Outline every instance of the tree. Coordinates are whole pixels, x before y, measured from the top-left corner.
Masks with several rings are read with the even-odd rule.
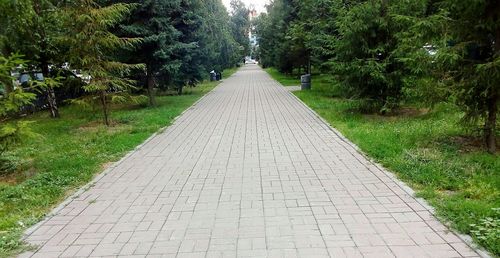
[[[185,85],[193,86],[198,82],[202,80],[207,71],[203,64],[202,56],[204,55],[203,50],[206,50],[206,43],[204,40],[202,28],[203,24],[202,13],[202,3],[198,0],[181,0],[179,8],[177,11],[172,13],[173,21],[173,26],[180,32],[179,43],[179,47],[173,55],[180,65],[174,76],[174,83],[177,87],[179,95],[182,94],[182,90]]]
[[[134,3],[138,6],[129,17],[120,24],[117,34],[124,37],[140,37],[144,40],[137,48],[120,54],[120,59],[127,62],[138,63],[146,63],[146,83],[150,98],[150,104],[154,104],[153,88],[159,86],[166,88],[175,87],[180,95],[185,85],[193,86],[205,78],[209,71],[214,70],[221,71],[226,68],[234,66],[241,59],[238,53],[238,47],[231,33],[230,20],[227,11],[220,0],[210,0],[206,1],[196,0],[154,0],[137,2],[136,0],[116,0],[109,3]]]
[[[119,102],[132,101],[138,103],[142,101],[141,97],[135,97],[130,94],[130,90],[134,88],[134,81],[130,80],[125,77],[130,70],[136,68],[142,68],[143,65],[121,63],[115,60],[113,53],[119,49],[136,47],[142,40],[138,38],[121,38],[113,34],[110,29],[123,20],[130,14],[133,5],[120,3],[102,7],[92,0],[79,0],[74,3],[70,10],[70,27],[75,33],[70,37],[66,38],[67,45],[70,46],[68,58],[70,60],[73,67],[77,67],[87,72],[91,79],[89,84],[85,85],[84,89],[89,95],[74,102],[86,104],[90,103],[93,104],[100,103],[102,109],[104,122],[108,127],[110,124],[109,111],[109,102]]]
[[[250,28],[249,14],[249,10],[241,0],[231,0],[230,4],[231,10],[231,28],[233,37],[240,46],[241,50],[239,52],[241,60],[242,58],[250,54],[250,42],[248,33]]]
[[[202,16],[204,19],[202,26],[203,44],[205,48],[203,58],[204,65],[208,71],[214,70],[221,71],[226,68],[232,67],[241,61],[242,57],[239,53],[239,47],[232,33],[230,21],[230,17],[226,9],[220,0],[205,0],[202,4]]]
[[[338,10],[342,8],[342,2],[338,0],[301,0],[294,3],[297,10],[297,18],[293,20],[287,33],[289,39],[293,42],[294,48],[301,52],[298,56],[304,56],[302,66],[311,64],[325,72],[330,72],[330,68],[327,65],[329,60],[335,56],[334,46],[338,36],[337,28],[336,24],[338,16]]]
[[[2,45],[2,53],[7,54],[16,52],[23,53],[30,60],[32,60],[31,65],[40,70],[45,78],[50,80],[51,75],[49,69],[49,65],[62,62],[60,51],[61,46],[58,40],[64,33],[62,24],[64,13],[59,5],[63,3],[59,1],[43,0],[21,0],[13,2],[6,1],[1,8],[7,10],[4,22],[5,26],[1,32],[6,39]],[[59,111],[53,86],[58,88],[59,84],[47,84],[51,87],[44,88],[50,112],[52,117],[59,117]]]
[[[464,122],[470,125],[476,125],[482,120],[484,125],[483,130],[484,139],[489,153],[496,153],[497,120],[500,89],[500,2],[495,0],[483,0],[479,1],[471,0],[456,1],[448,0],[437,1],[437,4],[448,19],[440,38],[434,40],[438,47],[437,62],[446,74],[441,78],[454,90],[456,97],[456,103],[465,111]]]
[[[261,53],[260,52],[261,64],[265,67],[273,66],[276,67],[282,72],[290,73],[293,69],[293,66],[290,61],[292,59],[289,40],[286,37],[290,23],[293,19],[291,13],[292,7],[289,0],[276,0],[267,6],[267,14],[264,13],[260,15],[256,23],[256,32],[258,36],[258,40]]]
[[[310,44],[310,40],[312,35],[309,31],[312,27],[317,27],[309,20],[326,11],[321,8],[312,7],[316,4],[312,1],[308,1],[304,2],[292,0],[276,0],[267,6],[267,14],[261,14],[257,19],[255,23],[255,28],[258,39],[260,63],[265,67],[274,66],[281,72],[291,74],[298,68],[299,72],[303,68],[308,71],[313,57],[313,50]],[[311,17],[309,17],[309,12],[315,12]],[[322,33],[327,33],[327,31],[322,31]]]
[[[25,65],[26,61],[22,59],[20,55],[12,55],[8,57],[0,56],[0,90],[10,87],[11,91],[6,91],[2,94],[0,94],[0,175],[10,169],[10,165],[8,161],[5,157],[5,153],[14,145],[20,142],[27,137],[33,137],[35,134],[29,129],[29,122],[25,121],[10,121],[10,115],[15,114],[24,106],[30,104],[35,98],[35,94],[26,92],[20,87],[13,88],[11,84],[14,79],[11,75],[11,71],[21,65]]]
[[[156,105],[155,96],[155,89],[158,85],[158,79],[162,73],[172,74],[179,69],[179,62],[173,59],[171,53],[175,52],[180,48],[179,43],[180,32],[176,30],[172,23],[171,15],[173,11],[179,9],[180,5],[178,1],[164,0],[149,0],[138,3],[135,1],[111,1],[115,3],[133,3],[137,5],[130,16],[121,23],[117,35],[125,37],[142,38],[142,43],[135,48],[126,50],[122,55],[122,59],[127,62],[136,63],[144,63],[146,67],[146,88],[148,95],[150,107]]]
[[[403,29],[394,17],[401,13],[419,13],[416,5],[394,0],[385,0],[367,1],[353,1],[339,9],[337,25],[339,38],[335,43],[335,55],[331,62],[334,74],[341,83],[341,87],[348,97],[364,100],[362,108],[368,111],[378,110],[383,113],[398,106],[404,97],[404,87],[412,85],[405,85],[405,76],[409,73],[409,69],[402,60],[405,54],[399,51],[400,33]]]

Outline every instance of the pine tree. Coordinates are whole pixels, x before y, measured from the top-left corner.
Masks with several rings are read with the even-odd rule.
[[[183,86],[194,86],[198,82],[202,80],[207,70],[203,65],[202,55],[203,56],[205,48],[205,42],[203,42],[202,27],[203,23],[201,10],[202,6],[200,0],[180,0],[180,8],[172,14],[173,20],[173,26],[180,32],[179,43],[180,46],[174,54],[175,59],[179,61],[180,65],[174,77],[174,83],[177,87],[179,96],[182,93]]]
[[[333,74],[338,78],[347,97],[363,100],[361,108],[370,112],[375,111],[386,112],[398,106],[403,98],[404,77],[408,69],[397,54],[399,40],[398,35],[401,28],[394,19],[394,13],[402,11],[411,6],[405,2],[386,0],[367,1],[361,0],[351,2],[339,10],[337,26],[339,35],[334,47],[336,56],[332,59]]]
[[[134,48],[141,42],[141,38],[121,38],[113,34],[110,29],[126,18],[131,12],[133,5],[120,3],[102,7],[92,0],[79,0],[74,3],[70,10],[70,27],[75,33],[70,37],[66,38],[67,45],[70,46],[68,58],[71,62],[72,67],[77,67],[87,73],[90,78],[89,84],[85,85],[84,89],[89,95],[75,101],[76,103],[89,104],[95,105],[99,103],[102,109],[104,122],[108,127],[110,124],[110,112],[109,103],[131,101],[139,103],[143,99],[140,97],[135,97],[130,94],[130,90],[134,88],[134,81],[130,80],[125,77],[131,69],[142,68],[144,65],[122,63],[117,61],[113,55],[116,50],[127,48]]]
[[[337,31],[336,22],[338,14],[338,10],[342,8],[342,2],[339,0],[302,0],[295,3],[297,11],[297,18],[292,21],[289,30],[287,34],[292,42],[294,42],[295,48],[300,51],[298,56],[303,56],[310,60],[304,60],[301,65],[304,65],[306,61],[310,61],[311,64],[325,72],[329,72],[328,61],[335,56],[334,46],[338,35]]]
[[[0,94],[0,174],[7,172],[10,168],[9,162],[4,155],[12,146],[22,141],[26,138],[36,136],[29,128],[29,122],[25,121],[10,121],[11,116],[16,114],[23,107],[30,104],[35,98],[35,94],[26,92],[20,87],[14,88],[11,84],[14,79],[11,75],[11,71],[21,65],[26,65],[26,61],[22,59],[20,55],[15,55],[7,56],[9,57],[0,56],[0,90],[4,89],[3,94]],[[12,90],[5,91],[6,88],[10,88]]]
[[[142,43],[135,48],[125,51],[121,56],[126,62],[137,63],[144,63],[146,67],[145,74],[146,80],[145,84],[150,106],[156,105],[155,94],[155,90],[158,86],[158,82],[162,74],[172,74],[179,69],[179,63],[173,59],[171,53],[175,52],[179,47],[179,41],[180,34],[172,24],[172,12],[180,8],[178,1],[166,0],[148,0],[139,2],[131,0],[129,1],[110,1],[113,3],[131,3],[137,5],[130,16],[121,23],[117,35],[125,37],[134,37],[143,39]]]
[[[440,40],[436,40],[437,44],[441,43],[437,56],[437,62],[446,73],[442,78],[453,90],[457,98],[457,104],[465,111],[464,123],[475,126],[481,121],[484,123],[483,132],[485,143],[490,153],[496,153],[496,148],[498,104],[500,95],[500,2],[496,0],[484,0],[480,1],[470,0],[455,1],[451,0],[444,0],[437,3],[448,19]]]

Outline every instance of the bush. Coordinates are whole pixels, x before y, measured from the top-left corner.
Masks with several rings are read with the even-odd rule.
[[[17,158],[13,156],[7,155],[0,155],[0,176],[4,176],[9,175],[15,172],[19,166],[20,160]]]

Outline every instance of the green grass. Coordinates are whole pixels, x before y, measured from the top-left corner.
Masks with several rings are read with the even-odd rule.
[[[27,141],[15,149],[12,154],[22,160],[21,171],[8,180],[4,179],[0,184],[0,257],[9,256],[25,247],[19,240],[24,229],[40,221],[48,211],[79,187],[90,181],[96,174],[104,169],[104,164],[118,160],[161,128],[167,126],[180,114],[202,96],[216,86],[218,82],[206,82],[194,88],[186,88],[183,96],[168,96],[158,97],[158,106],[153,108],[127,106],[116,108],[112,113],[112,120],[117,124],[110,128],[103,127],[99,112],[85,111],[76,106],[69,106],[61,109],[62,119],[49,119],[47,112],[38,113],[25,119],[33,122],[32,129],[41,136]],[[224,79],[231,75],[236,69],[224,72]]]
[[[357,102],[336,97],[334,83],[325,76],[313,76],[312,90],[295,92],[297,96],[372,158],[391,171],[417,191],[418,195],[428,200],[436,209],[438,217],[460,232],[471,234],[471,224],[478,224],[483,219],[490,217],[500,223],[499,213],[492,209],[500,207],[500,156],[489,154],[473,144],[463,144],[471,142],[466,133],[458,123],[462,113],[452,104],[440,104],[430,111],[416,114],[406,113],[396,116],[363,115],[356,112]],[[484,247],[496,255],[500,255],[499,236],[494,241],[479,241]],[[271,71],[270,73],[276,80],[287,83],[290,78],[283,80],[283,75],[277,76]]]
[[[282,85],[287,86],[298,86],[301,84],[300,81],[300,75],[287,75],[280,73],[277,69],[270,67],[272,68],[266,68],[265,71],[270,74],[273,78],[280,82]]]

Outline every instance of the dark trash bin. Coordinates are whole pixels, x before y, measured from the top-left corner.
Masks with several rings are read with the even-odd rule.
[[[310,74],[306,74],[301,76],[301,90],[310,90],[311,88],[311,76]]]
[[[216,72],[216,80],[219,81],[222,79],[222,75],[221,72]]]
[[[215,71],[211,71],[210,74],[210,81],[216,81],[217,79],[217,75]]]

